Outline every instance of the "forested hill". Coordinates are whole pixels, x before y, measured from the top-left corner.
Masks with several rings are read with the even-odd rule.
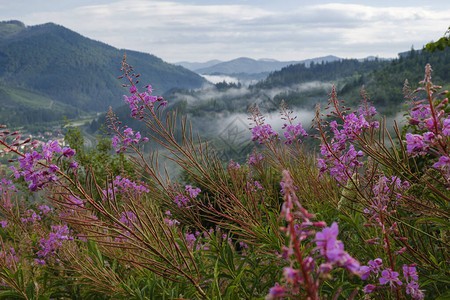
[[[4,116],[11,120],[22,117],[33,119],[52,117],[61,119],[61,114],[72,115],[82,111],[105,111],[109,105],[116,106],[122,103],[121,95],[125,92],[120,81],[116,78],[121,75],[120,66],[124,52],[126,52],[129,64],[137,66],[142,77],[154,87],[155,93],[160,94],[175,87],[191,89],[200,87],[205,81],[201,76],[182,67],[166,63],[153,55],[127,50],[120,50],[100,42],[92,40],[61,26],[51,23],[34,26],[26,26],[18,21],[0,22],[0,110],[0,116],[5,123]]]
[[[314,81],[336,81],[350,77],[368,73],[374,70],[380,69],[389,64],[389,62],[385,60],[377,60],[379,59],[361,61],[354,59],[343,59],[337,61],[318,63],[312,63],[308,66],[302,63],[298,64],[290,65],[272,73],[264,80],[255,85],[255,87],[264,88],[287,87],[296,84]]]
[[[405,100],[402,88],[407,78],[412,89],[418,88],[418,82],[423,79],[425,64],[430,63],[433,70],[432,79],[435,84],[442,85],[450,82],[450,49],[448,48],[444,51],[437,51],[433,53],[419,50],[413,50],[403,53],[396,59],[389,61],[382,60],[360,61],[353,59],[346,59],[339,61],[313,65],[306,67],[302,64],[292,65],[272,73],[264,80],[256,84],[254,88],[260,89],[281,88],[312,81],[318,81],[331,82],[337,85],[338,95],[346,100],[349,105],[357,106],[360,98],[361,87],[364,86],[375,106],[382,112],[389,115],[398,112]],[[284,99],[292,105],[299,105],[299,93],[291,92],[283,95]]]
[[[401,55],[396,59],[391,61],[388,65],[381,69],[369,73],[349,83],[341,88],[340,94],[348,98],[358,98],[359,93],[362,85],[364,85],[366,90],[369,94],[371,99],[377,107],[384,109],[384,113],[389,114],[396,113],[405,101],[405,96],[402,89],[406,80],[408,80],[411,90],[417,89],[419,81],[423,80],[424,76],[425,66],[429,62],[433,70],[432,75],[432,82],[437,85],[441,85],[445,89],[449,89],[450,75],[450,48],[447,48],[443,51],[436,51],[432,53],[420,50],[412,50]]]

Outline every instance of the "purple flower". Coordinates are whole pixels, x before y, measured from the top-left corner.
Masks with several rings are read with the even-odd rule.
[[[377,113],[375,107],[367,105],[361,105],[358,111],[360,115],[362,115],[368,119],[376,115]]]
[[[114,148],[118,147],[118,146],[120,142],[120,140],[118,136],[114,135],[111,140],[112,141],[112,145]]]
[[[344,250],[344,246],[341,241],[337,240],[337,236],[339,232],[338,225],[335,221],[331,227],[325,227],[321,232],[317,232],[315,237],[315,241],[318,249],[321,255],[325,256],[328,262],[334,264],[338,266],[347,268],[350,272],[357,273],[360,269],[360,264]]]
[[[435,137],[436,137],[434,133],[432,132],[425,132],[423,135],[424,140],[428,143],[433,143],[435,141]]]
[[[248,245],[244,242],[242,241],[238,243],[240,244],[239,245],[241,249],[248,249]]]
[[[62,151],[63,156],[68,157],[73,157],[75,154],[75,150],[74,150],[69,147],[64,147]]]
[[[361,279],[363,280],[367,280],[370,275],[371,271],[371,268],[367,266],[361,266],[359,270],[360,276],[361,274]]]
[[[292,142],[296,140],[297,136],[301,136],[304,137],[308,136],[308,135],[304,129],[303,130],[302,126],[300,122],[297,126],[290,125],[284,124],[286,125],[282,128],[286,128],[286,132],[283,133],[286,139],[285,144],[292,144]]]
[[[24,225],[26,225],[28,223],[33,223],[38,221],[42,219],[41,218],[33,209],[28,209],[26,213],[27,214],[27,218],[23,218],[21,219]]]
[[[202,191],[198,188],[192,188],[192,186],[188,185],[185,186],[185,191],[189,193],[190,198],[194,199],[195,197],[196,199],[197,195]]]
[[[61,147],[59,146],[57,141],[50,141],[47,143],[42,143],[42,154],[35,150],[31,153],[27,153],[18,159],[19,163],[19,169],[12,168],[14,175],[17,179],[23,176],[24,180],[29,183],[28,187],[32,192],[38,190],[48,183],[57,181],[56,173],[59,173],[59,167],[51,163],[54,153],[58,153],[62,152]],[[73,150],[65,147],[66,155],[71,155]],[[47,167],[42,159],[46,160]]]
[[[188,248],[193,248],[195,243],[196,239],[195,235],[191,233],[186,233],[185,236],[185,240]]]
[[[263,189],[262,185],[257,181],[254,181],[255,187],[257,187],[259,189]]]
[[[406,281],[410,280],[407,278],[410,278],[415,281],[418,281],[418,275],[415,267],[413,266],[409,266],[405,264],[404,266],[403,264],[403,271],[404,277],[408,280]]]
[[[326,274],[332,271],[333,269],[333,264],[326,262],[328,263],[322,263],[319,267],[319,272],[323,274],[325,273]]]
[[[129,228],[134,228],[136,223],[138,221],[136,216],[133,212],[129,211],[125,212],[123,212],[121,213],[121,217],[119,221]]]
[[[127,194],[140,195],[144,193],[149,193],[149,189],[145,186],[143,182],[141,182],[142,184],[137,183],[126,178],[121,176],[116,176],[116,177],[112,184],[109,184],[109,191],[112,198],[113,187],[116,194]],[[106,198],[107,193],[108,194],[106,190],[103,191]]]
[[[417,120],[421,122],[423,122],[423,120],[429,118],[430,114],[431,116],[431,111],[429,105],[417,104],[419,105],[417,105],[411,109],[410,113],[412,118]]]
[[[373,291],[378,287],[372,284],[369,284],[364,287],[364,292],[367,294],[369,294],[373,292]]]
[[[281,257],[286,260],[289,259],[290,256],[294,254],[294,252],[292,248],[287,247],[283,245],[281,253]]]
[[[447,136],[449,136],[450,134],[450,116],[447,116],[446,120],[445,118],[443,122],[444,127],[442,131],[442,135]]]
[[[174,201],[180,209],[187,206],[190,199],[183,195],[180,194],[175,196]]]
[[[78,163],[75,161],[71,161],[69,164],[69,168],[73,169],[77,169],[78,167]]]
[[[148,141],[148,138],[141,139],[142,137],[139,131],[135,135],[132,129],[128,127],[123,132],[123,139],[121,142],[121,137],[114,135],[111,140],[112,142],[112,146],[119,149],[116,149],[116,152],[119,153],[123,151],[126,151],[129,146],[133,144],[137,144],[141,141],[146,142],[144,141]]]
[[[2,220],[1,222],[0,220],[0,224],[2,228],[6,228],[8,225],[8,221],[6,220]]]
[[[132,95],[133,94],[137,93],[137,88],[135,86],[131,86],[129,91]]]
[[[428,148],[428,146],[423,141],[424,137],[418,134],[407,133],[405,137],[406,137],[407,151],[410,155],[414,156],[419,154],[420,155],[425,155]]]
[[[173,220],[166,218],[165,217],[164,222],[170,227],[172,227],[174,225],[178,225],[181,223],[175,219]]]
[[[61,148],[56,140],[55,141],[49,140],[45,145],[43,142],[42,146],[42,150],[43,158],[47,160],[48,162],[52,159],[53,155],[53,153],[59,153],[61,152]]]
[[[45,205],[41,205],[38,207],[39,209],[43,215],[47,215],[49,212],[53,212],[53,209],[48,207],[48,206],[44,204]]]
[[[284,296],[286,295],[284,287],[278,285],[280,284],[276,283],[275,282],[275,286],[270,289],[268,294],[265,299],[268,300],[276,299],[280,299]]]
[[[383,285],[387,283],[392,287],[394,287],[394,283],[400,286],[402,283],[398,278],[399,274],[398,272],[392,271],[389,269],[385,270],[384,269],[381,273],[382,278],[379,278],[379,282],[382,286]]]
[[[258,141],[260,145],[261,144],[262,144],[269,140],[273,137],[277,137],[278,135],[279,134],[275,133],[270,124],[266,124],[266,125],[257,126],[253,127],[252,132],[252,141]]]
[[[39,243],[40,245],[40,250],[36,253],[38,257],[42,260],[56,254],[56,252],[62,244],[63,241],[72,240],[74,239],[70,235],[70,231],[67,225],[62,226],[61,224],[56,226],[51,226],[53,232],[49,233],[47,238],[42,238]]]
[[[337,239],[336,239],[339,232],[338,225],[335,221],[331,226],[332,227],[325,227],[321,232],[317,232],[315,236],[315,241],[317,245],[317,247],[322,255],[325,255],[328,249],[333,249],[336,245]]]
[[[292,284],[297,284],[300,280],[300,276],[297,270],[296,270],[291,267],[285,267],[283,270],[284,277],[287,283]]]
[[[257,154],[254,155],[256,156],[250,156],[248,160],[248,164],[251,165],[257,164],[257,163],[263,159],[262,155],[260,154],[255,155]]]
[[[0,193],[3,192],[11,191],[16,192],[18,191],[14,184],[13,184],[12,180],[4,178],[2,178],[0,182]],[[17,170],[13,167],[9,167],[15,172],[17,172]],[[19,176],[20,178],[20,173]]]
[[[383,265],[382,259],[378,258],[374,260],[370,260],[368,264],[371,269],[372,272],[376,274],[378,274],[378,273]]]
[[[241,168],[240,164],[238,162],[234,162],[232,159],[229,164],[229,168],[232,169],[237,169]]]
[[[126,128],[123,133],[124,133],[125,136],[133,136],[134,133],[133,132],[132,128]]]
[[[443,169],[443,170],[450,169],[450,157],[448,156],[442,156],[438,159],[440,160],[434,164],[433,167]]]
[[[410,294],[414,300],[424,299],[424,294],[422,290],[419,290],[419,286],[417,282],[416,281],[412,281],[408,283],[406,287],[406,292],[409,296]]]
[[[344,251],[344,254],[340,257],[339,262],[339,266],[346,268],[346,269],[355,274],[357,274],[360,268],[360,263],[349,254],[348,253]]]
[[[71,195],[70,196],[70,197],[67,202],[68,205],[73,206],[84,207],[84,201],[78,198]]]

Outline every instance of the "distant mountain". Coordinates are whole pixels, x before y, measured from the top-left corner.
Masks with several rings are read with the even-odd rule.
[[[208,67],[193,69],[196,73],[207,75],[215,75],[219,74],[226,75],[241,74],[239,73],[248,74],[252,74],[267,73],[282,69],[284,67],[289,65],[302,63],[308,66],[312,62],[316,63],[336,61],[341,59],[339,57],[333,56],[328,56],[298,61],[279,61],[271,59],[263,59],[257,60],[245,57],[238,58],[230,61],[224,62],[219,63]]]
[[[380,61],[390,61],[393,59],[391,58],[381,58],[377,56],[370,56],[363,58],[357,60],[361,62],[366,61],[375,61],[373,60]]]
[[[215,60],[211,60],[206,62],[201,63],[197,62],[186,62],[186,61],[174,63],[175,65],[179,65],[192,71],[194,71],[198,69],[207,68],[212,66],[224,62],[216,59]]]
[[[115,107],[124,102],[121,95],[125,93],[122,82],[116,78],[122,74],[120,70],[123,53],[126,53],[128,63],[134,66],[145,81],[142,85],[151,84],[156,94],[161,94],[173,88],[183,88],[188,89],[201,87],[206,81],[199,75],[182,67],[170,64],[153,55],[129,50],[118,49],[103,43],[92,40],[61,26],[51,23],[34,26],[26,26],[18,21],[0,21],[0,118],[2,123],[22,122],[46,121],[60,118],[64,115],[71,117],[83,112],[104,111],[110,106]]]

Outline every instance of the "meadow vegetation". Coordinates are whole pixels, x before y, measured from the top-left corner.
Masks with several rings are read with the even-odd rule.
[[[152,95],[152,86],[139,84],[141,79],[124,58],[122,66],[124,84],[129,91],[125,99],[132,117],[145,124],[146,135],[123,124],[111,111],[108,118],[109,141],[104,140],[91,153],[80,147],[81,137],[74,133],[68,148],[55,141],[40,144],[29,140],[21,141],[19,132],[11,132],[4,125],[0,132],[0,144],[15,155],[11,177],[3,170],[0,188],[0,298],[17,299],[448,299],[449,273],[449,148],[450,122],[447,92],[432,83],[432,67],[427,63],[423,79],[413,92],[406,83],[402,88],[409,108],[405,112],[408,124],[401,128],[394,124],[393,135],[372,105],[366,91],[362,89],[358,108],[346,107],[333,87],[326,107],[317,106],[313,134],[307,133],[284,102],[280,108],[284,124],[282,133],[275,131],[255,105],[250,107],[251,131],[255,146],[245,165],[234,161],[222,162],[212,149],[196,135],[185,116],[168,109],[165,99]],[[183,180],[173,180],[161,165],[158,150],[143,155],[142,147],[149,142],[147,136],[162,147],[169,158],[184,170]],[[315,154],[305,150],[304,143],[309,139],[316,139],[320,145]],[[29,201],[28,193],[41,193],[40,201]],[[117,156],[109,152],[111,144]]]

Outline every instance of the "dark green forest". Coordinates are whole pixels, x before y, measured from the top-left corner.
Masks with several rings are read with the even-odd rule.
[[[357,106],[361,89],[363,85],[375,107],[385,114],[389,115],[397,112],[401,109],[404,102],[404,95],[401,88],[407,79],[412,89],[416,88],[421,78],[424,67],[429,62],[433,69],[433,81],[437,84],[445,84],[450,78],[450,51],[447,47],[444,51],[439,51],[432,54],[426,51],[412,49],[399,55],[399,57],[390,61],[381,60],[365,61],[361,62],[355,59],[319,64],[312,64],[309,69],[302,65],[292,65],[271,74],[264,80],[254,86],[257,88],[281,88],[296,84],[315,80],[331,82],[337,86],[339,96],[353,100],[346,104]],[[292,106],[312,105],[311,104],[300,101],[305,93],[292,92],[281,95],[283,99]]]

